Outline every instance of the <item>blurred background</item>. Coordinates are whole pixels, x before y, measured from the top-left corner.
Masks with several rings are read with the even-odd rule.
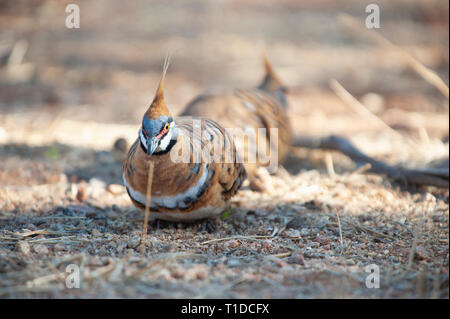
[[[399,297],[448,297],[448,189],[403,190],[377,176],[354,174],[355,164],[340,153],[333,152],[331,164],[338,175],[330,174],[330,154],[322,151],[298,150],[290,157],[278,176],[266,177],[274,185],[271,191],[261,195],[244,189],[236,198],[236,212],[219,227],[216,234],[199,234],[189,225],[186,231],[150,229],[149,246],[162,263],[146,260],[148,273],[136,268],[143,214],[130,208],[131,204],[121,182],[123,151],[135,140],[142,115],[151,102],[159,80],[165,55],[171,52],[172,60],[166,79],[165,101],[176,116],[192,98],[204,91],[256,87],[264,75],[261,52],[265,51],[278,75],[291,89],[288,112],[296,134],[303,136],[344,135],[367,154],[395,165],[424,168],[448,166],[449,146],[448,97],[415,71],[403,53],[374,39],[370,34],[379,33],[439,76],[449,86],[449,2],[445,0],[413,0],[379,1],[381,29],[350,28],[338,18],[343,12],[364,26],[368,1],[290,0],[265,1],[235,0],[144,1],[94,0],[88,1],[0,0],[0,295],[33,296],[35,286],[41,296],[115,297],[119,296],[182,297],[356,297],[360,296]],[[86,262],[84,276],[91,279],[92,289],[66,290],[48,264],[62,265],[56,257],[79,252]],[[359,267],[376,262],[394,280],[375,292],[364,288],[365,274]],[[218,236],[274,234],[287,226],[287,231],[273,240],[253,241],[241,247],[237,240],[209,246],[202,242]],[[334,78],[373,115],[357,111],[339,97],[328,83]],[[80,6],[80,29],[66,29],[66,6],[72,2]],[[342,213],[344,239],[339,238],[335,216]],[[194,259],[176,259],[172,255],[181,252],[193,253]],[[107,279],[113,268],[110,283],[99,285],[96,280]],[[416,256],[409,249],[418,242]],[[423,231],[418,237],[411,229]]]
[[[251,1],[245,0],[231,1],[76,1],[80,8],[81,24],[79,29],[69,29],[65,27],[67,1],[33,0],[2,0],[0,4],[0,144],[49,145],[57,143],[99,150],[110,150],[115,140],[120,137],[133,142],[142,115],[151,101],[161,72],[164,56],[170,51],[172,58],[166,88],[166,99],[172,112],[177,115],[193,97],[204,91],[257,86],[263,75],[262,54],[264,50],[282,80],[293,89],[289,97],[291,119],[297,134],[306,135],[340,134],[349,137],[367,153],[392,162],[409,166],[427,166],[434,161],[448,155],[448,100],[432,85],[411,69],[406,59],[394,49],[374,41],[365,30],[354,30],[344,25],[337,16],[342,13],[351,14],[362,26],[367,16],[365,10],[370,1]],[[379,1],[381,28],[377,31],[434,71],[447,83],[449,71],[448,2],[443,0],[409,1]],[[339,99],[329,86],[330,79],[336,79],[373,113],[399,132],[424,143],[417,147],[354,111]],[[62,152],[59,148],[46,150],[50,158],[58,158]],[[13,146],[0,152],[0,156],[20,152]],[[16,183],[7,176],[3,173],[3,183]]]
[[[0,4],[0,111],[3,116],[18,114],[21,119],[30,115],[40,117],[33,125],[47,127],[46,118],[58,113],[64,119],[109,123],[136,124],[152,99],[166,53],[170,51],[173,57],[167,82],[166,96],[172,112],[178,113],[189,100],[206,89],[256,86],[263,75],[261,53],[264,49],[285,84],[299,88],[290,96],[293,118],[299,133],[321,133],[368,130],[367,124],[357,120],[350,126],[339,122],[340,114],[350,112],[328,88],[328,81],[334,77],[354,96],[367,102],[367,106],[390,122],[395,121],[392,109],[407,112],[426,112],[437,116],[421,122],[431,136],[442,138],[448,125],[441,115],[448,111],[448,101],[409,67],[403,58],[391,49],[373,41],[366,33],[352,30],[340,23],[336,14],[347,12],[363,24],[366,17],[365,8],[371,1],[299,1],[289,0],[273,1],[225,0],[207,1],[97,1],[2,0]],[[448,2],[440,0],[420,1],[378,1],[381,15],[381,28],[379,32],[404,49],[448,82]],[[73,2],[81,7],[81,29],[65,28],[65,6]],[[11,135],[3,129],[0,140],[4,142]],[[315,119],[326,113],[327,118]]]

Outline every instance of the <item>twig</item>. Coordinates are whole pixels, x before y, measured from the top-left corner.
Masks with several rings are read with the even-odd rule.
[[[67,255],[63,257],[60,259],[56,259],[53,261],[53,265],[55,268],[64,263],[72,262],[74,260],[80,259],[80,264],[84,265],[84,261],[86,257],[83,252],[78,254],[74,255]]]
[[[406,139],[407,142],[414,146],[418,145],[410,139],[405,137],[393,129],[387,124],[382,120],[370,111],[360,102],[352,95],[336,80],[332,79],[329,84],[332,89],[335,93],[342,101],[348,105],[356,112],[360,115],[383,127],[393,134],[403,139]]]
[[[285,252],[287,253],[283,253],[272,255],[270,256],[272,257],[281,258],[288,257],[292,255],[292,252]]]
[[[449,188],[449,171],[447,168],[441,169],[411,169],[394,166],[388,164],[370,157],[363,153],[357,148],[346,138],[339,136],[332,135],[324,137],[295,137],[292,145],[295,147],[303,147],[311,149],[325,149],[339,151],[357,163],[357,165],[363,165],[368,163],[372,166],[368,171],[372,173],[385,175],[389,178],[397,181],[401,181],[412,184],[423,185],[429,185],[444,188]]]
[[[39,235],[65,235],[69,232],[57,232],[45,230],[41,229],[42,230],[38,230],[21,233],[14,233],[15,236],[18,236],[22,238],[20,239],[25,238],[30,236]]]
[[[27,240],[28,243],[44,243],[49,244],[62,243],[60,242],[67,243],[78,243],[82,241],[91,241],[90,239],[88,240],[83,239],[79,238],[75,238],[78,236],[72,235],[74,236],[69,236],[53,238],[43,238],[39,239]],[[15,239],[8,239],[12,241],[10,242],[6,241],[2,241],[1,240],[0,245],[7,245],[16,244],[16,242],[21,239],[13,238]],[[73,239],[69,240],[67,240],[71,238]]]
[[[367,163],[363,165],[364,166],[359,167],[352,172],[350,173],[353,174],[362,174],[366,172],[367,171],[369,171],[372,167],[370,163]]]
[[[85,219],[88,217],[84,216],[41,216],[37,218],[45,220],[48,219]]]
[[[396,240],[397,239],[389,235],[384,234],[366,227],[347,221],[346,221],[348,224],[362,231],[373,234],[374,235],[392,240]]]
[[[404,224],[398,221],[393,220],[392,223],[394,223],[398,225],[399,225],[404,228],[414,237],[415,233],[414,232],[411,228]]]
[[[117,265],[114,263],[112,262],[107,265],[103,267],[98,268],[93,271],[87,276],[86,275],[86,279],[93,279],[104,275],[114,270]]]
[[[332,156],[330,152],[327,152],[325,158],[325,162],[328,174],[331,178],[335,178],[336,176],[336,174],[334,168],[333,160]]]
[[[57,243],[62,242],[66,242],[66,239],[75,238],[77,239],[72,239],[67,242],[74,242],[81,241],[83,240],[76,238],[79,236],[73,235],[70,236],[61,237],[53,238],[46,238],[30,240],[26,241],[29,243],[52,243],[56,242]]]
[[[384,234],[361,225],[344,219],[343,221],[344,221],[349,225],[361,231],[368,233],[370,233],[376,236],[386,238],[393,240],[395,240],[397,239],[389,235]],[[339,216],[335,217],[334,215],[329,215],[330,218],[337,219],[338,223],[338,227],[340,228],[340,223]]]
[[[148,164],[149,164],[148,173],[147,191],[146,198],[145,215],[144,219],[143,232],[141,241],[141,256],[144,257],[145,253],[146,242],[146,238],[148,229],[148,222],[149,212],[151,200],[151,190],[153,175],[153,171],[154,165],[152,161],[149,161]]]
[[[339,234],[340,238],[341,250],[342,253],[344,250],[344,246],[343,239],[342,230],[339,214],[336,214],[338,223]]]
[[[12,50],[8,59],[7,64],[8,66],[17,65],[21,64],[26,53],[28,49],[28,42],[25,40],[20,40],[15,43],[15,44]]]
[[[23,238],[36,235],[44,235],[49,234],[52,232],[45,230],[34,230],[36,231],[31,231],[23,233],[14,233],[14,235],[19,236]]]
[[[66,278],[66,273],[56,273],[52,274],[36,278],[27,282],[26,281],[26,286],[31,287],[42,286],[40,285],[46,284],[53,281],[60,280]]]
[[[224,241],[234,239],[244,239],[249,240],[268,239],[275,237],[273,236],[263,236],[259,235],[247,236],[243,236],[237,235],[235,236],[227,237],[223,238],[219,238],[206,241],[201,243],[202,245],[205,244],[209,244],[211,243]]]
[[[431,145],[430,139],[426,129],[423,125],[420,125],[418,129],[420,137],[423,142],[428,145]]]
[[[394,44],[390,41],[378,33],[372,31],[364,27],[354,18],[346,14],[340,14],[338,18],[343,24],[355,30],[359,31],[363,31],[374,39],[381,44],[397,51],[410,66],[414,70],[426,81],[436,87],[448,100],[449,98],[449,88],[441,78],[434,72],[428,68],[423,65],[423,64],[413,57],[400,47]]]

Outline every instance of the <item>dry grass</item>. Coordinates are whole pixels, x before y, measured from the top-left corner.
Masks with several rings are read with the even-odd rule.
[[[395,45],[380,34],[371,32],[367,29],[355,19],[350,16],[341,14],[339,18],[344,24],[361,32],[365,32],[382,45],[394,50],[398,52],[407,62],[411,67],[414,70],[428,82],[435,87],[449,100],[449,88],[447,84],[434,72],[425,66],[420,62],[399,47]]]
[[[59,2],[43,1],[39,11],[29,13],[27,5],[0,12],[0,52],[15,52],[9,59],[17,72],[13,78],[0,58],[0,298],[106,298],[111,297],[192,298],[448,298],[449,228],[449,193],[448,189],[406,187],[367,173],[369,166],[357,167],[340,153],[296,149],[275,175],[261,173],[269,187],[265,193],[256,193],[245,187],[233,200],[231,213],[223,220],[218,220],[216,233],[198,232],[200,224],[167,224],[163,230],[145,222],[145,213],[134,209],[121,182],[123,152],[112,147],[121,136],[130,144],[136,137],[140,117],[150,101],[159,77],[162,56],[173,48],[173,61],[166,80],[166,97],[170,108],[176,115],[193,96],[205,89],[253,86],[262,74],[259,39],[262,33],[269,49],[265,50],[283,80],[298,88],[289,97],[291,119],[297,134],[316,135],[339,134],[348,138],[366,154],[390,163],[412,167],[441,167],[448,164],[448,99],[410,70],[403,56],[374,44],[367,44],[341,25],[335,14],[344,10],[358,18],[365,9],[358,0],[345,3],[283,0],[269,7],[250,1],[234,1],[224,4],[194,1],[201,11],[178,3],[138,1],[120,8],[120,17],[114,13],[119,1],[83,2],[82,29],[77,33],[55,24],[64,8]],[[444,2],[411,1],[401,6],[382,1],[383,35],[406,50],[448,82],[448,45],[448,16],[442,16]],[[371,115],[372,120],[354,113],[327,85],[335,77]],[[378,290],[365,288],[366,265],[379,265],[382,285]],[[66,288],[67,265],[78,264],[82,277],[80,290]],[[96,14],[108,7],[112,10],[108,21],[98,20]]]

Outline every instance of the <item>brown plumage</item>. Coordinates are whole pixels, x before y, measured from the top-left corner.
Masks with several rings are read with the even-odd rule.
[[[184,116],[194,116],[207,117],[216,121],[226,128],[251,128],[256,131],[259,127],[266,129],[266,134],[265,143],[269,145],[270,131],[274,128],[278,129],[278,163],[281,163],[289,153],[292,140],[292,131],[289,119],[286,112],[287,104],[285,96],[286,88],[281,82],[264,54],[264,65],[266,73],[261,83],[257,88],[251,89],[238,89],[228,92],[216,94],[204,94],[197,97],[190,102],[181,114]],[[249,162],[247,157],[248,141],[243,141],[236,140],[238,152],[245,160],[246,169],[250,176],[254,175],[257,167],[262,166],[267,166],[267,163],[261,163],[256,156],[256,163]]]
[[[150,106],[147,110],[144,115],[147,119],[148,118],[156,119],[163,115],[169,115],[171,114],[169,110],[166,105],[164,98],[164,85],[165,75],[167,71],[169,63],[168,59],[166,58],[161,79],[156,92],[153,100]]]
[[[175,124],[164,101],[163,87],[164,77],[167,67],[166,63],[161,81],[154,99],[144,116],[142,126],[139,132],[139,137],[131,147],[123,166],[123,179],[129,195],[135,206],[141,209],[145,209],[149,161],[153,161],[154,167],[151,194],[150,216],[160,219],[176,221],[188,221],[215,216],[226,210],[228,200],[237,192],[246,177],[244,166],[238,161],[234,142],[221,126],[212,120],[187,117],[180,117],[175,120]]]

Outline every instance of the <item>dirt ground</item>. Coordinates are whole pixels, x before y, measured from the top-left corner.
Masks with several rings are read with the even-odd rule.
[[[255,86],[263,75],[261,56],[263,48],[282,79],[293,88],[289,96],[289,111],[296,134],[306,136],[344,135],[367,154],[390,163],[410,167],[448,167],[449,145],[449,103],[442,93],[410,68],[403,55],[370,39],[365,32],[348,29],[336,16],[344,12],[364,23],[368,1],[199,1],[21,1],[7,0],[0,3],[0,298],[425,298],[449,298],[449,189],[407,186],[366,172],[340,153],[297,149],[272,177],[261,170],[267,189],[261,194],[246,187],[232,200],[232,212],[223,220],[217,219],[217,230],[211,234],[199,231],[200,224],[164,224],[162,230],[150,223],[144,257],[140,252],[143,213],[132,206],[121,181],[123,153],[113,143],[123,137],[129,145],[136,137],[141,116],[152,99],[166,52],[172,52],[172,62],[166,80],[166,97],[169,108],[177,115],[191,98],[204,91]],[[376,30],[449,82],[448,1],[379,1],[382,29]],[[328,85],[334,78],[380,119],[390,126],[395,132],[358,113],[338,98]],[[67,29],[64,25],[67,3],[79,3],[81,12],[81,29]],[[81,274],[80,288],[66,287],[67,265],[79,266]],[[381,287],[371,289],[366,286],[369,265],[378,267]]]

